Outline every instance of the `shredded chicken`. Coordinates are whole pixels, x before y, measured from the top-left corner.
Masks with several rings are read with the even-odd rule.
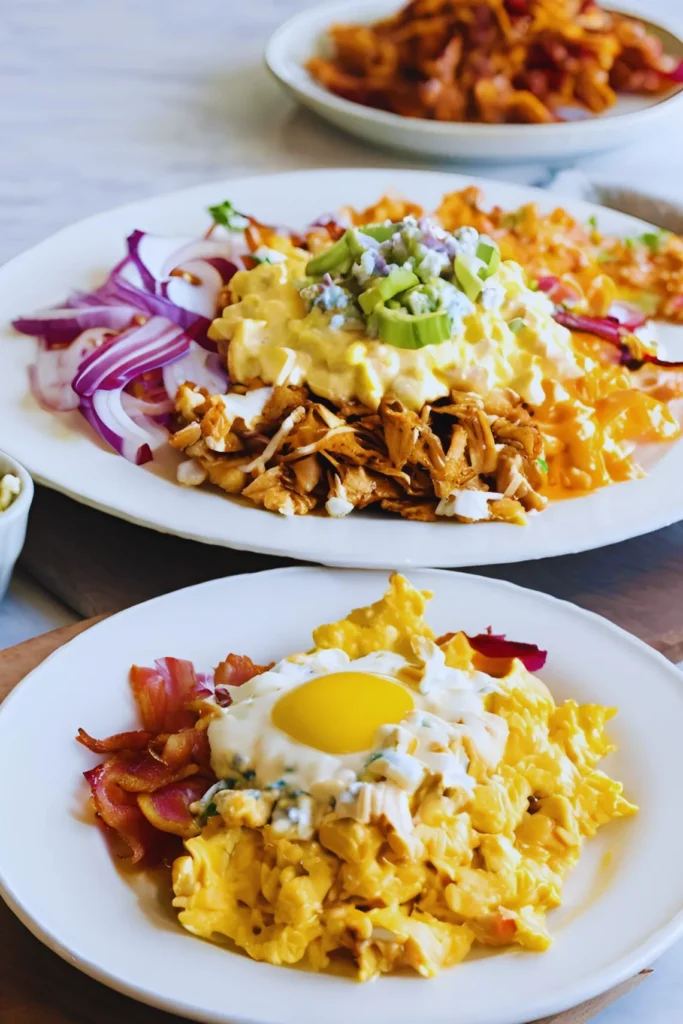
[[[262,411],[247,427],[241,419],[231,421],[220,398],[187,384],[180,388],[176,402],[179,426],[170,443],[194,462],[193,480],[204,473],[209,481],[230,493],[240,493],[255,504],[284,515],[304,515],[318,508],[335,517],[372,505],[415,521],[457,520],[465,523],[485,519],[524,524],[527,512],[543,510],[547,501],[540,493],[543,478],[538,461],[543,459],[543,436],[517,394],[506,389],[485,395],[454,390],[449,397],[425,406],[419,415],[392,398],[385,399],[376,413],[357,403],[335,410],[302,387],[275,386]]]

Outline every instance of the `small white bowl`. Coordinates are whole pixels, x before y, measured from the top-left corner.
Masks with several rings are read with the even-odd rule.
[[[12,503],[4,512],[0,512],[0,600],[4,598],[15,563],[24,545],[29,511],[34,493],[34,486],[31,477],[24,467],[4,452],[0,451],[0,479],[9,472],[20,478],[21,490]]]
[[[683,110],[683,86],[663,96],[620,96],[615,106],[604,114],[570,122],[547,124],[491,124],[446,122],[402,116],[352,102],[337,96],[315,81],[304,66],[312,56],[329,54],[328,29],[335,23],[370,23],[394,13],[401,5],[401,0],[336,0],[299,13],[281,26],[269,40],[265,54],[267,67],[284,88],[305,106],[339,127],[374,144],[410,152],[413,157],[428,157],[459,162],[478,161],[508,163],[548,160],[557,163],[569,163],[579,156],[607,150],[639,140],[655,128],[675,130]],[[619,12],[634,16],[663,41],[666,52],[683,58],[683,42],[680,32],[652,21],[637,13],[618,7]]]

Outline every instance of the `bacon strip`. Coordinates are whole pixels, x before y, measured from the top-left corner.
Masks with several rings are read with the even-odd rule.
[[[76,740],[94,753],[116,753],[122,751],[145,750],[155,737],[155,733],[140,730],[116,734],[102,740],[95,739],[83,729],[79,728]]]
[[[149,794],[142,794],[137,797],[138,806],[149,823],[156,829],[179,836],[185,839],[199,834],[200,830],[190,810],[190,805],[199,800],[214,781],[195,776],[165,786]]]
[[[192,727],[196,720],[196,713],[187,706],[199,698],[211,695],[211,691],[197,678],[191,661],[169,657],[156,661],[156,669],[133,666],[130,675],[130,682],[146,729],[155,733],[165,732],[170,733]]]
[[[132,864],[158,859],[162,849],[157,833],[138,806],[136,793],[150,792],[196,774],[198,768],[192,764],[175,770],[155,759],[148,753],[134,755],[118,754],[84,774],[90,786],[95,810],[104,823],[116,832],[129,846]]]
[[[232,703],[232,699],[226,687],[231,686],[241,686],[252,678],[269,670],[273,664],[267,665],[260,665],[253,663],[249,657],[230,653],[217,667],[215,671],[215,699],[220,706],[227,707]]]
[[[90,786],[95,811],[105,826],[122,840],[133,864],[157,862],[169,852],[169,842],[172,835],[187,838],[199,832],[189,808],[216,780],[210,764],[210,750],[202,701],[212,695],[209,677],[196,673],[190,661],[169,657],[156,661],[155,668],[132,666],[130,683],[139,708],[144,729],[120,733],[98,740],[80,728],[76,740],[95,753],[112,755],[101,764],[84,774]],[[255,665],[249,658],[231,654],[217,667],[216,676],[224,690],[221,700],[230,703],[225,687],[240,685],[270,667]]]

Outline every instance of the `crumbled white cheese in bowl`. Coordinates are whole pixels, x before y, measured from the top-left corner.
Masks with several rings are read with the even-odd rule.
[[[0,479],[0,512],[6,511],[14,501],[21,491],[21,482],[18,476],[13,473],[5,473]]]
[[[29,510],[33,496],[33,483],[27,471],[6,454],[0,451],[0,600],[4,596],[15,564],[24,543]]]

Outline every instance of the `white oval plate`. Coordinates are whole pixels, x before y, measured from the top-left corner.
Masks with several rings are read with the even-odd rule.
[[[80,775],[98,760],[72,740],[79,725],[97,736],[136,726],[127,680],[128,666],[166,655],[186,656],[207,669],[233,649],[265,662],[310,646],[311,628],[379,598],[387,585],[384,573],[296,568],[218,580],[165,596],[123,612],[89,630],[50,657],[19,686],[0,708],[0,821],[13,824],[0,830],[0,891],[16,914],[45,944],[96,979],[142,1001],[204,1021],[258,1024],[320,1024],[347,1024],[352,1021],[392,1024],[522,1024],[591,998],[650,964],[683,930],[683,873],[662,870],[662,843],[672,851],[683,846],[683,816],[675,812],[683,770],[683,686],[678,670],[641,642],[595,615],[541,594],[495,580],[430,570],[410,572],[411,582],[436,593],[428,616],[437,633],[460,627],[473,634],[490,625],[514,638],[536,642],[550,651],[541,675],[556,697],[619,706],[609,732],[621,749],[604,763],[642,808],[636,817],[609,825],[586,845],[579,867],[566,884],[564,906],[548,916],[555,943],[547,954],[516,952],[475,957],[427,982],[411,975],[384,978],[369,984],[262,964],[192,937],[177,924],[166,893],[146,884],[131,885],[116,870],[101,834],[84,811],[87,792]]]
[[[15,316],[61,302],[71,290],[89,287],[120,259],[126,235],[136,228],[168,234],[201,233],[206,227],[206,207],[228,196],[240,207],[269,221],[302,226],[318,215],[347,203],[364,207],[392,189],[434,210],[445,192],[476,182],[484,188],[487,201],[511,208],[533,200],[548,210],[559,204],[558,196],[538,190],[458,175],[398,170],[332,170],[303,172],[219,182],[121,207],[68,227],[0,269],[0,431],[5,449],[27,467],[37,480],[84,503],[135,523],[203,542],[329,564],[364,568],[424,565],[452,567],[501,563],[570,553],[614,543],[683,519],[683,444],[658,446],[654,457],[661,459],[646,479],[608,487],[585,498],[556,503],[524,528],[498,523],[462,526],[452,522],[422,523],[369,513],[353,513],[340,521],[321,516],[283,517],[209,489],[185,488],[174,482],[179,456],[169,448],[144,467],[136,467],[104,446],[78,413],[54,414],[41,409],[28,391],[27,373],[35,352],[34,340],[17,335],[7,323]],[[564,205],[583,220],[595,213],[603,230],[628,235],[649,229],[637,219],[575,200],[567,201]],[[683,327],[674,327],[663,334],[670,352],[683,351]]]
[[[679,86],[664,96],[622,96],[607,114],[566,123],[543,125],[498,125],[440,122],[427,119],[409,118],[365,106],[336,96],[315,81],[304,66],[311,57],[329,52],[326,30],[334,23],[369,23],[393,13],[401,6],[399,0],[337,0],[306,10],[290,19],[275,32],[266,47],[266,65],[283,87],[301,103],[340,128],[371,142],[416,154],[455,161],[491,160],[507,162],[550,159],[567,163],[579,156],[606,150],[629,143],[669,119],[672,127],[683,106],[683,88]],[[674,29],[664,27],[620,7],[620,11],[634,15],[663,40],[667,53],[683,58],[683,41]]]

